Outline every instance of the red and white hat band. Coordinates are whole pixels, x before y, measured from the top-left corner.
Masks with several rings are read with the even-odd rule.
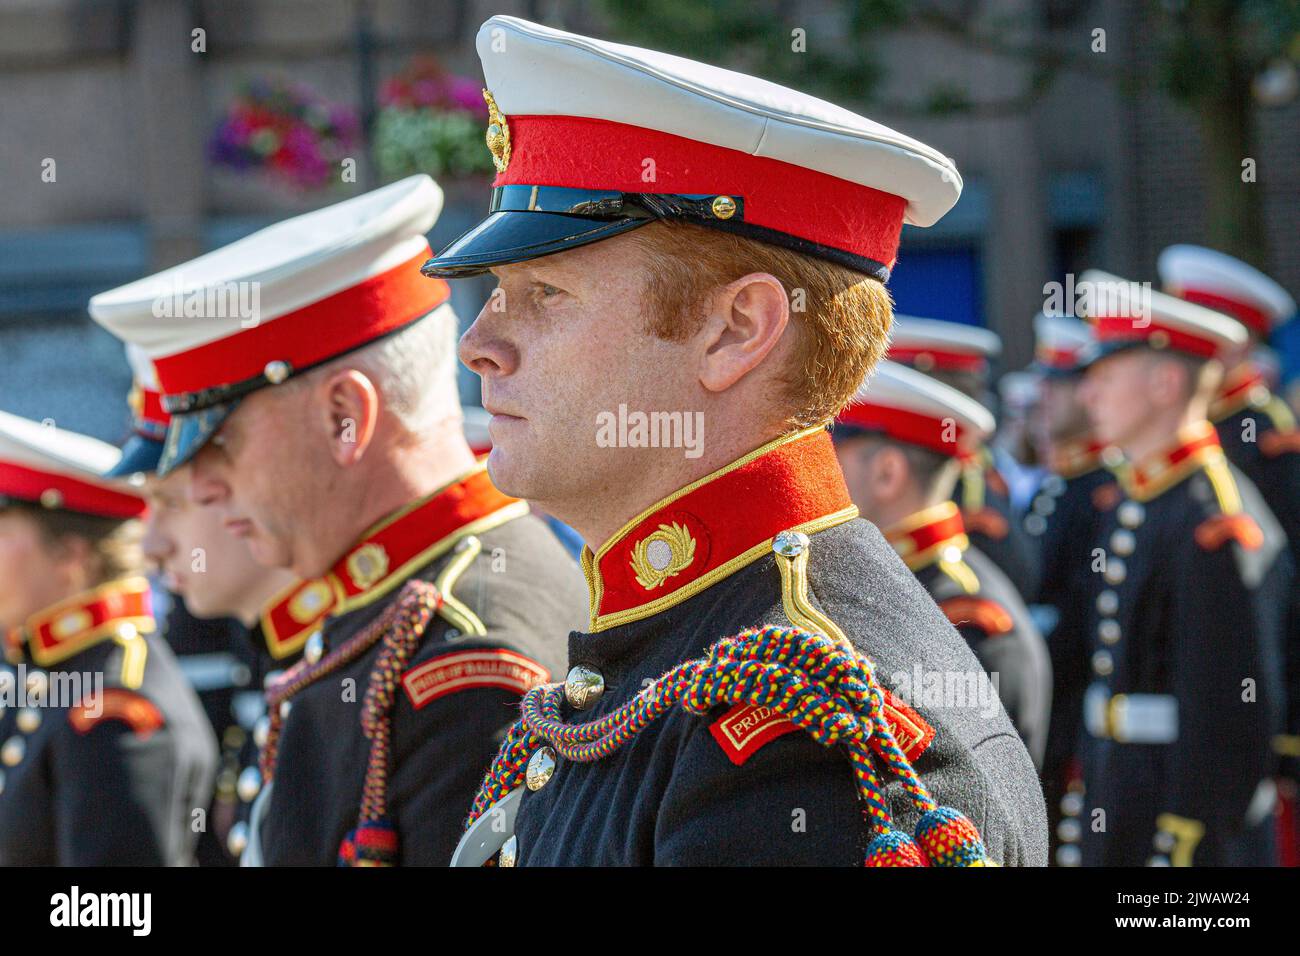
[[[260,376],[270,362],[285,362],[294,370],[302,370],[349,351],[400,328],[432,311],[451,297],[446,281],[426,279],[418,270],[431,253],[426,243],[417,255],[399,265],[316,302],[231,335],[170,356],[154,359],[163,394],[170,397],[238,383]]]

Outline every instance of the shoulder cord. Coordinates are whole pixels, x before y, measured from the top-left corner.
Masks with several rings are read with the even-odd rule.
[[[987,854],[974,824],[956,809],[937,806],[898,745],[883,713],[883,693],[874,677],[872,664],[844,644],[803,628],[770,626],[746,630],[713,645],[705,657],[679,664],[625,704],[602,718],[583,724],[567,724],[560,720],[562,691],[559,685],[542,685],[528,692],[523,699],[521,719],[511,728],[473,802],[467,826],[523,782],[530,753],[546,742],[561,756],[586,764],[614,753],[675,704],[700,715],[718,706],[745,703],[770,707],[825,746],[843,745],[848,753],[860,795],[866,804],[871,837],[864,857],[867,866],[996,866]],[[882,758],[922,816],[913,838],[895,829],[871,758],[873,751]]]
[[[371,742],[357,827],[346,835],[340,847],[338,861],[341,866],[392,866],[398,858],[397,832],[387,815],[387,805],[392,711],[400,676],[442,603],[441,593],[433,584],[417,579],[407,581],[396,600],[369,626],[314,664],[300,661],[266,692],[271,726],[259,761],[264,781],[272,780],[284,718],[282,704],[303,688],[351,662],[381,640],[383,645],[370,675],[360,720],[363,732]]]

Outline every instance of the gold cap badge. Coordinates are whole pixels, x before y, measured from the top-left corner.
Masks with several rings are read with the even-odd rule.
[[[631,556],[631,563],[638,583],[647,590],[652,590],[660,586],[670,577],[679,573],[691,564],[695,556],[696,542],[686,527],[674,523],[670,526],[663,525],[636,545]]]
[[[499,172],[505,172],[510,159],[511,151],[509,130],[506,118],[500,111],[493,96],[488,90],[484,88],[483,95],[489,110],[489,124],[486,131],[486,144],[492,155],[495,168]]]

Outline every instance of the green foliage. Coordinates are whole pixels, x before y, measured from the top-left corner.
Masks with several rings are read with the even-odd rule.
[[[781,0],[661,0],[649,4],[639,0],[596,0],[595,5],[610,25],[609,33],[626,43],[645,46],[756,75],[836,102],[869,100],[880,79],[882,69],[872,54],[872,44],[882,32],[900,25],[906,18],[907,4],[902,0],[851,0],[825,15],[795,19],[788,3]],[[804,52],[794,50],[796,28],[804,30]]]
[[[376,118],[373,135],[374,151],[381,176],[387,181],[420,172],[436,176],[452,176],[490,172],[493,168],[490,154],[484,142],[484,126],[476,115],[464,112],[439,113],[431,110],[385,107]]]

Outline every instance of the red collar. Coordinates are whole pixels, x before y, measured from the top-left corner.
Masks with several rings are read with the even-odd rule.
[[[1260,407],[1267,403],[1270,392],[1261,369],[1252,362],[1244,362],[1227,373],[1216,396],[1211,403],[1209,417],[1212,422],[1219,422],[1249,406]]]
[[[916,513],[886,531],[885,537],[912,572],[918,571],[943,558],[950,560],[964,552],[970,546],[960,510],[954,502],[946,501]],[[954,548],[959,552],[956,556],[950,556],[949,551]]]
[[[62,601],[33,615],[23,626],[11,629],[5,639],[5,657],[14,663],[22,662],[25,653],[38,666],[49,667],[105,640],[153,632],[156,626],[152,614],[149,584],[144,577],[131,577],[110,582]]]
[[[1077,439],[1057,446],[1051,450],[1049,467],[1053,473],[1063,478],[1071,479],[1095,470],[1103,466],[1102,455],[1106,444],[1094,439]]]
[[[1224,457],[1217,433],[1210,421],[1201,421],[1179,431],[1172,446],[1148,456],[1142,461],[1120,470],[1120,482],[1128,496],[1139,501],[1146,501],[1156,497],[1201,469],[1208,463]]]
[[[784,529],[815,533],[856,517],[827,429],[817,426],[767,444],[665,498],[630,521],[594,553],[585,547],[581,558],[589,589],[591,630],[595,632],[652,616],[689,598],[767,554],[776,535]]]
[[[399,511],[371,527],[353,547],[339,559],[323,578],[302,583],[280,598],[263,618],[263,628],[269,623],[272,629],[266,633],[268,647],[300,645],[325,615],[340,615],[378,600],[408,579],[413,573],[452,548],[461,538],[484,532],[530,512],[526,502],[503,495],[492,483],[482,463],[467,475]]]

